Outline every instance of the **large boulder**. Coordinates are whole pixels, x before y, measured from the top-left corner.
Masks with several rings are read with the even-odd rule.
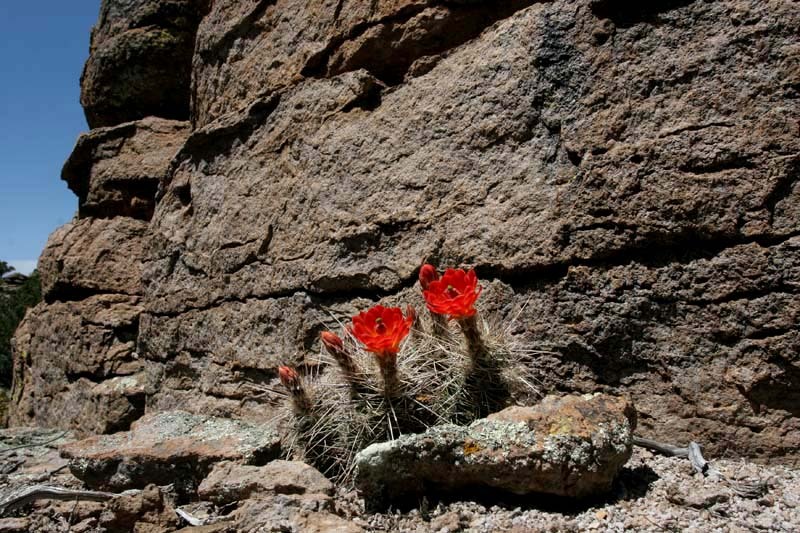
[[[636,413],[628,400],[600,395],[548,397],[535,407],[510,407],[464,427],[452,425],[436,426],[421,434],[403,436],[395,440],[371,445],[356,455],[356,484],[364,497],[368,508],[379,509],[428,494],[437,497],[457,491],[479,497],[487,488],[517,494],[537,493],[576,498],[595,497],[608,491],[614,478],[631,455]]]
[[[147,230],[147,222],[127,217],[116,217],[112,219],[87,218],[74,220],[62,226],[52,233],[40,257],[39,264],[43,296],[46,301],[79,299],[96,294],[109,293],[129,295],[138,295],[142,293],[140,260]]]
[[[14,405],[9,418],[10,425],[35,425],[73,429],[80,433],[103,433],[123,430],[144,413],[146,384],[143,361],[137,354],[135,344],[141,307],[139,298],[134,296],[103,294],[82,300],[40,304],[28,312],[16,332],[13,344],[15,357],[12,396]]]
[[[152,115],[169,119],[184,120],[189,118],[191,64],[196,30],[203,12],[207,9],[208,0],[103,0],[98,21],[92,32],[90,54],[81,77],[81,100],[87,121],[92,128],[110,126]]]

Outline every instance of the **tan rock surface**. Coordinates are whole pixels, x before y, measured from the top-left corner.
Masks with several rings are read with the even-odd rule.
[[[46,301],[59,300],[72,300],[98,293],[110,293],[139,296],[142,292],[140,260],[147,230],[147,222],[123,216],[111,219],[86,218],[75,220],[61,227],[52,234],[40,258],[39,265],[43,295]]]
[[[320,472],[307,464],[296,461],[274,460],[262,466],[243,465],[226,462],[216,464],[209,474],[198,487],[198,495],[200,499],[222,505],[242,500],[263,498],[279,494],[315,495],[322,501],[328,501],[334,492],[334,485]]]
[[[79,212],[82,217],[92,216],[105,217],[126,216],[149,220],[154,210],[156,191],[160,181],[166,179],[171,161],[189,133],[188,123],[151,117],[109,128],[98,128],[80,136],[62,171],[62,178],[79,198]]]
[[[36,425],[74,429],[82,434],[111,432],[125,429],[144,413],[145,394],[144,363],[137,354],[135,344],[141,307],[139,297],[107,294],[88,297],[84,300],[41,304],[29,311],[16,333],[14,341],[14,379],[12,397],[15,407],[10,414],[10,425]]]
[[[443,265],[473,265],[482,278],[503,283],[506,296],[483,302],[483,312],[507,315],[528,301],[517,331],[556,354],[540,358],[545,389],[630,391],[643,414],[643,428],[653,437],[709,442],[713,451],[732,450],[749,455],[791,455],[800,441],[794,354],[798,347],[797,186],[797,52],[793,42],[800,20],[787,3],[732,2],[661,4],[650,9],[611,2],[544,2],[520,9],[444,55],[428,71],[390,87],[375,68],[363,62],[344,74],[324,69],[260,96],[253,88],[226,94],[231,78],[264,86],[295,58],[271,67],[261,56],[279,45],[265,20],[280,13],[288,21],[309,11],[259,4],[233,11],[232,4],[218,3],[201,27],[199,50],[225,19],[234,27],[235,58],[206,69],[202,53],[195,57],[198,117],[215,106],[214,120],[191,134],[155,214],[144,273],[148,316],[139,335],[153,347],[151,359],[192,351],[204,339],[232,347],[237,336],[227,334],[234,309],[244,330],[257,331],[262,309],[308,295],[321,316],[356,297],[407,299],[423,257]],[[359,49],[357,57],[376,57],[402,40],[405,32],[382,31],[365,40],[360,33],[337,44],[336,53]],[[265,332],[264,361],[242,364],[261,372],[272,355],[314,349],[313,334],[295,336],[294,350]],[[312,332],[306,308],[290,306],[283,320]],[[221,352],[190,361],[206,383]],[[165,351],[160,329],[187,331]],[[226,402],[204,391],[204,405]],[[156,394],[168,397],[180,394],[167,386]],[[203,328],[187,332],[201,315]]]

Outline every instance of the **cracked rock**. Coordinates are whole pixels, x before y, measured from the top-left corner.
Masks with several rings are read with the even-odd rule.
[[[153,484],[162,485],[174,484],[179,493],[192,492],[216,462],[228,460],[249,464],[263,464],[277,457],[280,451],[278,436],[269,427],[260,427],[236,420],[172,411],[146,416],[133,424],[130,431],[109,435],[96,436],[68,444],[61,448],[62,456],[69,459],[72,473],[91,487],[103,490],[121,491]]]

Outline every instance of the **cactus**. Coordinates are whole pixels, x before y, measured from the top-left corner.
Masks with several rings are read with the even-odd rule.
[[[345,484],[351,480],[353,457],[358,451],[375,442],[394,439],[403,434],[420,432],[436,424],[447,423],[465,424],[514,403],[521,397],[540,396],[532,362],[538,352],[511,339],[509,330],[483,320],[475,307],[481,289],[474,271],[448,269],[441,277],[432,265],[424,265],[420,272],[420,282],[428,311],[427,316],[420,315],[409,305],[406,310],[378,305],[353,317],[352,323],[339,334],[328,331],[321,333],[320,364],[330,370],[304,380],[290,367],[281,367],[280,380],[288,392],[294,437],[300,456],[334,479]]]

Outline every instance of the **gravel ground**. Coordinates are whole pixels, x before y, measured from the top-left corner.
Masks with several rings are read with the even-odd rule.
[[[800,471],[779,465],[767,466],[740,461],[716,460],[711,463],[727,480],[694,474],[687,459],[662,457],[637,448],[635,453],[615,485],[613,492],[607,500],[570,508],[556,502],[532,499],[482,504],[464,501],[439,504],[427,511],[424,504],[412,511],[370,515],[360,515],[353,494],[343,495],[340,500],[342,510],[350,515],[353,521],[369,531],[416,532],[441,532],[469,531],[482,532],[575,531],[730,532],[777,531],[800,532]]]

